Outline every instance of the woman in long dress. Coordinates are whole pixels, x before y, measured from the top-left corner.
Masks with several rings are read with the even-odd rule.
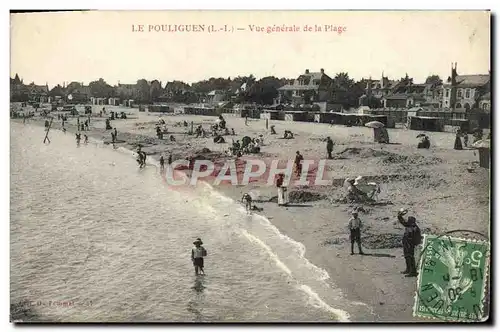
[[[278,189],[278,206],[283,206],[287,204],[287,189],[284,185],[284,176],[283,174],[279,174],[276,183],[276,185]]]
[[[457,150],[462,150],[463,148],[461,139],[461,135],[460,131],[457,131],[456,136],[456,137],[454,145],[454,149]]]

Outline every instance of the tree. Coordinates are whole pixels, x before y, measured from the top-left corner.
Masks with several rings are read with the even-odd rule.
[[[231,80],[230,79],[218,78],[213,78],[213,77],[208,80],[205,80],[194,83],[192,85],[194,92],[207,94],[205,93],[208,93],[214,90],[222,90],[226,91],[230,89]]]
[[[359,99],[364,93],[364,87],[362,82],[355,83],[354,80],[349,77],[348,73],[342,72],[337,74],[333,80],[332,85],[333,102],[340,104],[345,108],[355,107],[359,104]]]
[[[135,100],[140,103],[149,103],[150,101],[150,86],[147,80],[143,79],[141,79],[137,81],[136,86],[137,88],[136,93]]]
[[[269,77],[265,77],[258,81],[253,84],[244,96],[246,101],[254,102],[260,104],[273,104],[274,99],[279,95],[278,88],[284,85],[283,83],[284,79],[279,79],[273,76]]]
[[[438,75],[433,74],[433,75],[428,76],[425,82],[426,84],[441,85],[442,83],[442,81]]]
[[[74,91],[74,90],[79,89],[82,87],[81,83],[75,82],[71,82],[66,88],[66,90],[69,94]]]
[[[153,80],[150,85],[150,96],[149,100],[153,102],[158,100],[162,93],[161,83],[157,80]]]
[[[114,91],[113,87],[108,84],[101,78],[97,81],[94,81],[89,83],[90,93],[91,91],[91,96],[99,98],[103,98],[112,97],[114,96]]]
[[[61,85],[57,85],[49,91],[48,96],[53,97],[60,96],[64,96],[65,94],[65,92],[62,86]]]

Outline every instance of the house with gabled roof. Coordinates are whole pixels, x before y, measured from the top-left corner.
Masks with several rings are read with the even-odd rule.
[[[385,77],[383,71],[380,79],[376,80],[370,78],[366,80],[365,95],[368,96],[370,95],[379,99],[390,94],[400,81],[396,80],[391,80],[387,77]]]
[[[441,83],[413,83],[413,78],[408,77],[407,73],[405,77],[398,81],[387,96],[382,97],[382,103],[384,108],[391,107],[395,107],[399,108],[403,107],[410,108],[416,106],[432,106],[437,108],[441,107],[442,97],[442,90]]]
[[[222,90],[213,90],[209,92],[206,97],[206,103],[211,104],[217,104],[221,102],[228,101],[228,94],[226,91]]]
[[[479,108],[483,111],[487,113],[489,113],[491,110],[491,93],[489,92],[479,98]]]
[[[443,107],[454,109],[458,109],[463,108],[467,110],[474,108],[480,108],[479,103],[482,97],[491,91],[491,74],[459,75],[458,76],[457,67],[457,63],[455,63],[451,70],[451,75],[443,86],[444,91],[443,96]]]
[[[41,103],[47,102],[48,100],[48,95],[49,91],[48,84],[44,85],[37,85],[33,82],[32,81],[27,87],[29,98],[29,100],[35,101]]]
[[[287,84],[279,88],[279,96],[278,103],[283,103],[290,102],[295,105],[306,104],[311,104],[317,102],[326,102],[330,100],[332,96],[332,87],[333,79],[326,74],[322,68],[319,72],[310,72],[307,68],[304,74],[300,75],[292,84]]]

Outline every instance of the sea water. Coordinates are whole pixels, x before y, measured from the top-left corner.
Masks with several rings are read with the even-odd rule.
[[[11,282],[11,313],[16,313],[13,318],[28,321],[107,322],[321,322],[349,321],[350,314],[341,308],[347,303],[326,272],[305,259],[305,249],[302,244],[284,235],[265,217],[256,214],[248,215],[240,204],[220,194],[209,185],[201,183],[186,190],[174,190],[166,186],[155,161],[140,170],[130,150],[120,149],[116,150],[95,141],[77,146],[73,135],[55,131],[50,132],[51,144],[43,144],[44,131],[41,127],[11,123],[11,222],[10,226]],[[192,243],[198,237],[202,238],[209,255],[205,259],[205,276],[196,278],[190,258]]]

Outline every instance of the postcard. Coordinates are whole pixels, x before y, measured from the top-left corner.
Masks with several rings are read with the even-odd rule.
[[[10,84],[11,179],[10,232],[10,321],[17,324],[45,322],[276,323],[292,322],[345,323],[455,322],[482,323],[490,319],[490,265],[491,19],[490,11],[58,11],[54,12],[11,13]]]

